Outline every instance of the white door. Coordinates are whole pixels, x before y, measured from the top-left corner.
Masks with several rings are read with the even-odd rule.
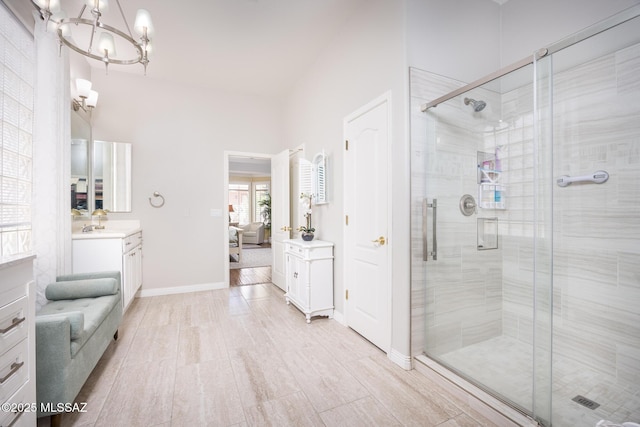
[[[286,288],[285,256],[284,251],[285,249],[284,240],[289,239],[291,230],[290,221],[289,162],[289,150],[285,150],[272,158],[271,165],[271,192],[272,204],[271,208],[272,220],[272,282],[284,291]]]
[[[346,117],[344,122],[345,144],[344,184],[345,222],[345,318],[346,324],[387,353],[390,349],[391,332],[391,281],[389,275],[389,197],[388,172],[390,133],[390,92]]]

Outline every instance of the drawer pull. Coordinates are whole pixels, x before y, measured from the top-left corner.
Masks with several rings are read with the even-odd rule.
[[[11,371],[4,377],[0,378],[0,384],[3,384],[21,368],[24,364],[24,362],[15,363],[15,361],[11,366]]]
[[[6,328],[0,329],[0,334],[4,334],[16,327],[20,324],[26,320],[26,318],[25,317],[21,318],[17,318],[17,317],[12,320],[12,324]]]

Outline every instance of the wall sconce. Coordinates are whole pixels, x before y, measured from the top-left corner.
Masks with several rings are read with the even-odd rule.
[[[72,102],[74,111],[78,111],[81,109],[86,112],[93,110],[97,106],[98,94],[95,90],[91,90],[92,84],[90,81],[83,79],[78,78],[76,81],[76,88],[78,96],[80,100],[74,98]]]
[[[102,217],[107,217],[107,211],[106,211],[102,209],[97,209],[92,212],[92,216],[97,216],[98,218],[99,223],[98,226],[93,227],[96,229],[103,229],[106,227],[101,224]]]

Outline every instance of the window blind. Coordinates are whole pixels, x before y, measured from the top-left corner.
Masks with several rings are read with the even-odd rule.
[[[10,12],[2,5],[0,9],[0,122],[2,129],[0,136],[0,262],[31,252],[32,248],[31,221],[32,195],[32,145],[34,82],[35,59],[33,38]]]

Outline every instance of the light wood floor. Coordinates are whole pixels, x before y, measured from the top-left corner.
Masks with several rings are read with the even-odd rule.
[[[118,341],[112,342],[77,398],[77,402],[87,402],[87,413],[63,415],[62,425],[103,426],[350,426],[492,426],[469,407],[416,371],[405,371],[394,364],[379,350],[351,330],[332,320],[320,318],[306,325],[304,316],[295,307],[286,305],[281,291],[272,284],[236,287],[222,290],[135,299],[123,320]],[[46,426],[49,419],[40,419],[39,426]]]

